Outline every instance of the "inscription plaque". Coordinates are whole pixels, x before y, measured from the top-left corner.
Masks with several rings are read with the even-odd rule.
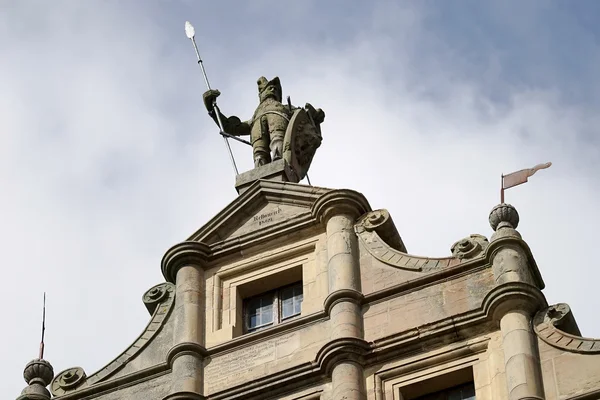
[[[246,381],[265,375],[267,364],[277,360],[278,347],[288,347],[290,340],[294,337],[294,333],[283,336],[259,343],[219,356],[213,357],[205,368],[205,384],[209,393],[229,387],[239,385]],[[286,356],[291,355],[289,349],[285,349],[286,351],[280,351]]]

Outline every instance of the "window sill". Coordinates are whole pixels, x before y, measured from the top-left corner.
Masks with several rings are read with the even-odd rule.
[[[268,338],[272,336],[276,336],[280,333],[299,329],[318,321],[328,319],[327,315],[323,310],[306,316],[295,317],[268,328],[253,332],[244,334],[229,340],[223,343],[216,344],[207,348],[211,355],[253,342]],[[224,326],[223,329],[213,333],[214,337],[220,332],[223,331],[224,335],[219,337],[225,336],[229,331],[233,332],[233,326]],[[214,339],[212,342],[215,343]]]

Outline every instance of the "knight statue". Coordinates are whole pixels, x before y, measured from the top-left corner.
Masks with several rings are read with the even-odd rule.
[[[302,108],[292,106],[288,96],[288,104],[282,104],[282,89],[278,76],[269,81],[264,77],[260,77],[257,82],[260,102],[251,119],[247,121],[242,121],[236,116],[226,117],[213,107],[220,92],[217,90],[209,90],[203,94],[204,103],[212,119],[218,124],[217,112],[222,122],[224,131],[228,134],[236,136],[249,135],[253,150],[253,155],[255,168],[283,158],[287,162],[292,166],[300,179],[305,176],[315,153],[321,142],[321,135],[320,124],[324,121],[325,113],[320,109],[316,109],[308,103]]]

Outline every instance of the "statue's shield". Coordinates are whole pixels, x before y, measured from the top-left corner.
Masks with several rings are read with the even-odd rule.
[[[284,139],[283,146],[283,157],[292,168],[300,181],[306,176],[317,148],[321,145],[322,139],[319,128],[315,125],[305,109],[300,108],[295,111],[289,122]]]

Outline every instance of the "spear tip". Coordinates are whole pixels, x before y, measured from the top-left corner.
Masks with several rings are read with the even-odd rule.
[[[189,39],[193,39],[195,35],[195,30],[192,24],[188,21],[186,21],[185,24],[185,31],[186,35]]]

